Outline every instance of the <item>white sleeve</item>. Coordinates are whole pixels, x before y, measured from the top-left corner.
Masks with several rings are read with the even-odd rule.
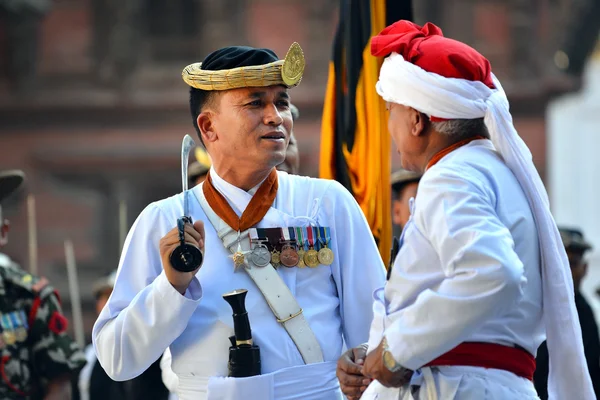
[[[161,374],[163,383],[171,393],[175,393],[179,384],[178,377],[173,371],[171,367],[172,361],[172,356],[169,348],[167,348],[163,354],[160,362]]]
[[[176,221],[168,221],[156,204],[150,204],[140,215],[134,223],[127,237],[122,254],[113,292],[93,327],[92,337],[95,350],[100,363],[108,375],[114,380],[120,381],[131,379],[139,375],[158,359],[168,346],[184,331],[202,296],[202,290],[198,279],[194,278],[185,295],[181,295],[169,282],[164,274],[158,245],[160,238],[175,226]]]
[[[343,331],[344,339],[349,349],[368,342],[370,325],[373,318],[373,292],[385,284],[386,270],[369,226],[365,217],[357,202],[347,190],[339,183],[333,182],[327,191],[320,209],[336,222],[331,226],[332,246],[337,261],[332,264],[332,272],[340,302],[340,312],[343,324]]]
[[[514,249],[514,242],[510,232],[499,219],[495,211],[496,196],[492,190],[474,177],[466,177],[464,172],[446,170],[424,178],[419,185],[414,219],[416,231],[411,234],[422,234],[430,244],[440,260],[445,278],[440,284],[422,291],[412,304],[392,313],[393,323],[384,331],[392,353],[401,365],[415,370],[457,346],[485,321],[505,314],[519,301],[525,283],[524,268]],[[386,298],[391,299],[395,290],[399,294],[402,290],[401,282],[395,286],[393,273],[386,289]],[[405,236],[405,242],[411,239]]]

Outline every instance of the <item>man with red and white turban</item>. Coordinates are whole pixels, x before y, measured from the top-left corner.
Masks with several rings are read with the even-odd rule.
[[[423,174],[416,197],[412,202],[410,219],[403,231],[400,248],[387,286],[375,292],[374,317],[362,374],[374,380],[362,395],[362,399],[468,399],[521,400],[538,398],[532,380],[537,349],[546,336],[550,355],[549,398],[558,400],[595,398],[584,356],[568,260],[549,206],[547,193],[532,161],[531,153],[514,128],[506,96],[487,59],[466,44],[443,37],[442,30],[429,22],[422,27],[407,21],[398,21],[372,39],[372,55],[384,58],[376,91],[388,103],[390,131],[401,157],[403,168]]]

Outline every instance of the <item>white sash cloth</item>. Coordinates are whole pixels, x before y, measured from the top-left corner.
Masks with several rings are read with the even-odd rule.
[[[243,400],[247,399],[274,400],[344,400],[343,395],[340,390],[336,375],[336,362],[325,362],[287,368],[267,374],[246,378],[213,377],[205,379],[200,379],[196,376],[184,377],[180,376],[177,392],[180,400]]]
[[[240,400],[244,399],[277,400],[340,400],[344,399],[339,387],[335,372],[336,368],[336,362],[326,362],[322,363],[291,367],[268,374],[247,378],[212,377],[208,380],[206,400]],[[180,399],[202,399],[202,396],[185,397],[185,392],[193,389],[194,379],[188,382],[180,379]]]

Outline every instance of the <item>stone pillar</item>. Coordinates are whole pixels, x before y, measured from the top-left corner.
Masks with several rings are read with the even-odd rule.
[[[244,17],[246,5],[245,0],[206,0],[202,2],[204,13],[202,35],[203,42],[207,48],[207,52],[230,45],[242,45],[247,44],[246,37],[246,26]]]
[[[509,19],[511,39],[511,47],[510,56],[512,68],[511,76],[520,86],[534,83],[538,80],[539,72],[539,67],[538,62],[539,54],[538,47],[540,43],[537,30],[538,26],[538,7],[536,2],[529,0],[510,0],[510,9]]]
[[[127,87],[136,71],[144,46],[142,39],[142,28],[144,4],[144,0],[95,0],[91,3],[94,16],[94,31],[95,41],[94,45],[95,71],[99,79],[103,82],[113,85],[118,88]]]
[[[0,2],[0,20],[4,25],[6,37],[6,54],[1,54],[0,58],[7,60],[6,64],[10,89],[17,95],[29,95],[37,84],[37,68],[38,64],[41,26],[44,17],[50,9],[51,3],[46,0],[41,0],[37,2]]]

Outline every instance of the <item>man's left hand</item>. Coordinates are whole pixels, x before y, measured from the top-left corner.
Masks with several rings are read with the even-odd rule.
[[[377,380],[384,386],[390,388],[398,388],[409,382],[412,375],[413,371],[403,368],[396,372],[392,372],[386,368],[383,359],[383,343],[380,343],[378,347],[368,355],[365,361],[363,369],[363,374],[369,378]]]

